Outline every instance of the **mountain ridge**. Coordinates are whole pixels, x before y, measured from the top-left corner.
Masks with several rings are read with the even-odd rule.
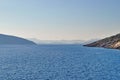
[[[15,36],[3,34],[0,34],[0,45],[12,45],[10,44],[15,45],[13,44],[25,45],[28,44],[26,45],[30,44],[28,45],[34,45],[36,44],[32,41],[28,40],[27,39]]]

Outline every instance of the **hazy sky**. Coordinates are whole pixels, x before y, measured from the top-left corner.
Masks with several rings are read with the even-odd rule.
[[[118,33],[120,32],[120,0],[0,0],[0,33],[5,34],[13,35],[22,37],[27,38],[36,38],[42,40],[85,40],[99,38],[103,38],[103,37]]]

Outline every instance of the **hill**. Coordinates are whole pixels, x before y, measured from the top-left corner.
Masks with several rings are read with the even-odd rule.
[[[83,46],[94,47],[102,47],[107,48],[120,49],[120,32],[119,34],[109,37],[103,39],[89,44]]]
[[[1,34],[0,35],[0,45],[7,45],[12,44],[12,45],[16,44],[23,45],[27,44],[34,45],[35,43],[26,39],[14,36],[7,35]]]

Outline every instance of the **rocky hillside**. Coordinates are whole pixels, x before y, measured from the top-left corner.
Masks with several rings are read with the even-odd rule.
[[[120,32],[119,34],[109,37],[103,39],[89,44],[88,44],[84,46],[93,47],[102,47],[107,48],[120,49]]]
[[[34,42],[27,40],[26,39],[14,36],[4,35],[5,34],[0,34],[0,45],[8,45],[13,44],[11,45],[18,44],[16,45],[20,44],[18,45],[23,45],[30,44],[31,45],[36,44]]]

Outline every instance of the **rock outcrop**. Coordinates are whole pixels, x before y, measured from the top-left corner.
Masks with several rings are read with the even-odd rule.
[[[120,49],[120,32],[119,34],[109,37],[103,39],[89,44],[83,46],[94,47],[102,47],[107,48]]]

